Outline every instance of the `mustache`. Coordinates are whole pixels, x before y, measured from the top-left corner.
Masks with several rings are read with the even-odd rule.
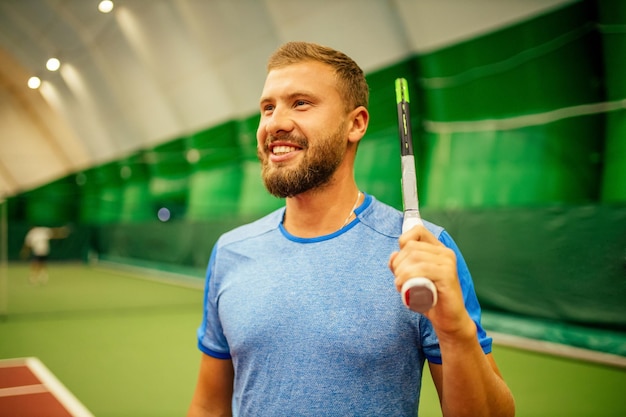
[[[305,137],[296,135],[289,133],[284,134],[274,135],[269,134],[266,138],[261,147],[260,143],[257,147],[257,159],[262,162],[266,161],[267,156],[269,153],[269,146],[274,142],[281,141],[290,143],[303,149],[307,149],[309,146],[308,141]]]
[[[267,150],[270,144],[278,141],[282,141],[294,144],[303,149],[308,148],[308,141],[305,137],[292,134],[288,134],[272,135],[268,135],[266,139],[263,147]]]

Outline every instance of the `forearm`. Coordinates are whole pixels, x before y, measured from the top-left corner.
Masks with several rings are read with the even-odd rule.
[[[514,399],[508,387],[502,378],[492,357],[484,354],[476,336],[475,327],[472,321],[471,328],[464,335],[458,334],[447,337],[440,337],[440,344],[443,363],[440,370],[441,374],[441,400],[443,415],[447,417],[472,416],[490,416],[507,417],[514,416],[515,410]]]
[[[228,410],[224,410],[220,411],[208,409],[200,405],[192,403],[187,413],[187,417],[232,417],[232,413]]]

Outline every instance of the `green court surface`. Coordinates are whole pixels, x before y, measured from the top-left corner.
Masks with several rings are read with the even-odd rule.
[[[181,286],[145,278],[163,278],[157,274],[139,274],[76,264],[50,264],[50,281],[45,285],[32,286],[28,281],[28,267],[22,263],[8,266],[8,307],[0,323],[0,359],[23,357],[38,357],[74,395],[97,417],[184,416],[195,385],[200,354],[196,347],[195,331],[200,321],[202,302],[202,276],[198,277],[196,286]],[[495,345],[494,352],[501,370],[516,398],[518,417],[545,416],[579,416],[583,417],[626,416],[626,371],[622,369]],[[423,390],[420,416],[441,416],[434,387],[427,376]]]

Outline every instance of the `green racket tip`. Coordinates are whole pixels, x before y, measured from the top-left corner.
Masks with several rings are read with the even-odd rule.
[[[399,104],[403,101],[410,102],[409,97],[407,80],[404,78],[398,78],[395,80],[396,98],[397,104]]]

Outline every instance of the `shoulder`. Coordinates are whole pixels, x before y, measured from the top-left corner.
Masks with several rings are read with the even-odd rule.
[[[278,228],[283,217],[285,209],[284,206],[255,221],[235,228],[227,232],[220,236],[217,242],[217,247],[223,247],[235,243],[240,242],[262,236]]]
[[[51,233],[51,229],[46,227],[34,227],[29,230],[27,234],[28,237],[42,237],[49,236]]]
[[[391,237],[398,238],[402,232],[403,212],[391,206],[376,199],[375,197],[367,194],[365,206],[359,214],[359,218],[362,223],[377,232]],[[423,219],[424,224],[428,230],[440,240],[447,235],[443,227]]]

